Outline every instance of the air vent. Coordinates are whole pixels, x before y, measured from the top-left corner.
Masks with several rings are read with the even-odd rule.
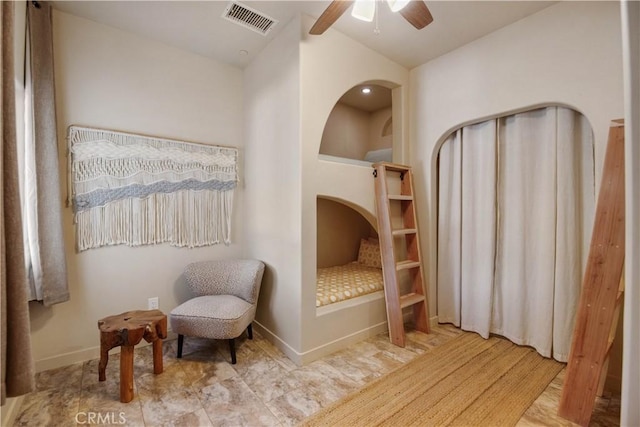
[[[266,36],[270,31],[278,22],[278,21],[254,9],[235,1],[229,3],[224,12],[222,17],[237,24]]]

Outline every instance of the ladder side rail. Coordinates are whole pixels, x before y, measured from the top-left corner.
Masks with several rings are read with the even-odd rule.
[[[624,260],[624,128],[611,126],[603,170],[602,181],[597,203],[592,239],[577,312],[571,348],[558,413],[562,417],[584,426],[588,425],[594,406],[602,368],[605,363],[609,335],[614,316]]]
[[[383,163],[382,165],[376,165],[375,171],[377,175],[375,179],[376,203],[379,239],[381,247],[382,264],[383,268],[384,288],[386,303],[387,318],[390,338],[392,343],[399,346],[404,347],[405,343],[404,326],[402,316],[402,310],[400,306],[400,298],[396,267],[396,259],[392,229],[387,182],[386,168]]]
[[[419,266],[410,270],[412,286],[412,293],[423,295],[423,301],[413,305],[413,315],[414,325],[417,330],[427,333],[430,333],[428,303],[423,272],[419,231],[413,235],[405,237],[407,259],[420,262]],[[412,200],[406,201],[401,201],[403,214],[403,222],[405,227],[419,230],[415,201],[415,194],[413,182],[413,175],[412,171],[407,171],[401,183],[401,194],[412,196]]]

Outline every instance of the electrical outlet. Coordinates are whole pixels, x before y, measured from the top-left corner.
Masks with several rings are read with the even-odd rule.
[[[148,298],[148,308],[149,310],[158,309],[159,305],[159,298],[157,297],[151,297],[153,298]]]

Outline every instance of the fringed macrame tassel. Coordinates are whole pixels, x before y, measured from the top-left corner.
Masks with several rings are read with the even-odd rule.
[[[233,191],[197,191],[188,190],[165,194],[154,194],[144,199],[124,199],[111,202],[104,206],[80,212],[76,215],[78,251],[82,251],[106,245],[125,244],[131,246],[137,246],[160,243],[169,243],[174,246],[191,248],[221,243],[230,244]]]

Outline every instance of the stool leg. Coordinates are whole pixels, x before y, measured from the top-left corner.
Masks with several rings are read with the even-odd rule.
[[[126,346],[121,346],[120,361],[120,401],[123,403],[128,403],[134,398],[133,385],[133,364],[134,346]]]
[[[236,364],[236,355],[234,339],[228,339],[231,356],[232,364]]]
[[[177,354],[177,358],[182,358],[183,343],[184,339],[184,335],[180,335],[179,333],[178,338],[178,343]]]
[[[105,347],[101,345],[100,355],[99,368],[99,381],[105,381],[106,379],[106,369],[108,362],[109,355],[108,354],[108,349]]]
[[[153,342],[153,354],[154,374],[159,374],[163,372],[163,361],[162,340],[158,339]]]

